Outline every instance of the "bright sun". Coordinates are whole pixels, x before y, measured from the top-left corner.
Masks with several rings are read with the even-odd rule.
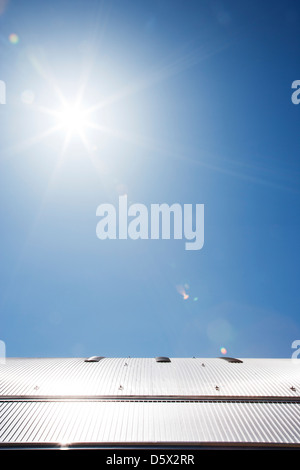
[[[64,106],[61,110],[57,112],[58,125],[62,128],[66,130],[70,134],[77,134],[82,135],[82,134],[87,126],[88,125],[86,117],[86,114],[82,108],[78,105],[69,104]]]
[[[101,125],[94,121],[93,116],[94,112],[104,105],[100,102],[89,107],[82,101],[85,87],[84,83],[74,97],[74,99],[69,101],[65,96],[60,87],[54,86],[54,92],[60,102],[60,106],[55,108],[51,108],[47,106],[35,105],[35,109],[52,117],[53,124],[43,132],[37,135],[30,140],[29,144],[37,142],[52,134],[60,133],[63,137],[63,142],[61,150],[63,156],[72,140],[80,140],[84,147],[89,152],[93,152],[95,145],[89,141],[90,131],[109,132],[113,132],[105,126]]]
[[[82,106],[81,101],[77,100],[74,102],[67,102],[64,98],[63,100],[62,107],[57,110],[45,110],[49,113],[55,118],[56,123],[54,129],[60,131],[61,131],[65,134],[65,138],[63,147],[63,151],[66,149],[70,142],[73,137],[79,137],[80,139],[87,149],[89,148],[89,144],[87,140],[86,133],[87,129],[96,126],[95,123],[91,122],[88,118],[90,114],[90,111]]]

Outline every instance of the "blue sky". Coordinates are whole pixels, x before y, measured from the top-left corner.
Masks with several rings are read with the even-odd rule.
[[[12,0],[0,3],[0,79],[6,83],[6,105],[0,105],[1,134],[0,147],[0,218],[1,222],[0,279],[0,337],[5,343],[8,356],[128,356],[219,357],[223,347],[231,357],[291,357],[291,343],[300,337],[299,299],[300,233],[299,150],[300,108],[291,102],[292,82],[300,78],[300,6],[295,1],[217,0],[142,0],[63,0],[50,2]],[[200,251],[186,251],[182,240],[99,240],[96,235],[96,209],[102,202],[117,205],[119,195],[126,192],[131,203],[205,204],[205,244]],[[85,142],[75,133],[65,147],[66,130],[50,131],[57,123],[54,116],[44,110],[59,110],[61,95],[70,104],[78,95],[80,89],[85,109],[94,109],[90,116],[95,126],[87,130]],[[180,286],[184,288],[188,298],[184,298]]]

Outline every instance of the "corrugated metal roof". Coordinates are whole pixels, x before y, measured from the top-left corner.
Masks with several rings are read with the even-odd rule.
[[[5,365],[0,365],[0,396],[80,396],[84,395],[93,396],[246,396],[300,397],[300,362],[290,359],[243,359],[243,363],[229,363],[216,358],[172,358],[170,363],[157,363],[154,358],[105,358],[98,362],[87,363],[81,358],[8,358]]]
[[[244,359],[240,362],[230,362],[215,358],[171,358],[171,362],[157,362],[155,358],[103,358],[97,362],[85,362],[85,358],[7,358],[5,364],[0,364],[0,445],[57,444],[61,443],[126,444],[184,443],[209,444],[221,443],[248,444],[273,444],[300,445],[300,361],[289,359]]]
[[[300,405],[292,403],[270,403],[184,402],[118,401],[114,402],[68,401],[49,402],[45,401],[23,401],[18,402],[2,402],[0,406],[0,416],[1,424],[0,443],[46,444],[53,443],[139,443],[213,443],[269,443],[294,444],[300,442]]]

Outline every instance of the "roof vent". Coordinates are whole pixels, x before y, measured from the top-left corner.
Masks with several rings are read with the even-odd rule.
[[[96,356],[92,356],[90,357],[86,359],[85,358],[85,362],[98,362],[103,359],[105,358],[103,357]]]
[[[243,361],[239,359],[230,357],[220,357],[220,359],[222,359],[230,363],[243,363]]]
[[[155,358],[156,362],[163,363],[171,362],[170,358],[166,357],[157,357]]]

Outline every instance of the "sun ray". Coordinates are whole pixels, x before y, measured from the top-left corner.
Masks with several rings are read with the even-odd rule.
[[[88,108],[88,112],[94,112],[117,102],[128,97],[166,80],[188,69],[197,65],[203,61],[220,52],[225,48],[229,47],[230,43],[221,43],[208,47],[195,48],[195,49],[186,53],[184,49],[188,46],[183,46],[168,59],[164,58],[163,63],[158,65],[146,74],[135,81],[129,84],[110,96]]]
[[[59,131],[60,127],[56,124],[42,132],[32,137],[12,146],[7,149],[6,152],[8,155],[11,154],[15,154],[23,151],[37,144],[42,141],[49,136]]]

